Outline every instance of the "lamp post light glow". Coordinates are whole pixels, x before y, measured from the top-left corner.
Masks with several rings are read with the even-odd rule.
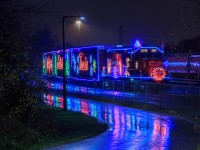
[[[63,44],[63,110],[66,110],[66,92],[67,94],[66,87],[66,57],[65,42],[65,19],[70,18],[79,19],[79,21],[81,20],[85,20],[85,17],[81,16],[64,16],[62,20],[62,28]]]
[[[78,45],[80,48],[80,34],[81,22],[82,24],[81,20],[77,20],[76,22],[78,29]]]
[[[81,24],[81,20],[77,20],[76,23],[76,24],[80,25]]]

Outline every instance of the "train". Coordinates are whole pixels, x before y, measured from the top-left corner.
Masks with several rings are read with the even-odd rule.
[[[200,53],[178,53],[174,54],[170,54],[166,55],[163,59],[163,65],[166,66],[167,69],[170,74],[173,78],[186,79],[192,79],[199,80],[200,78]]]
[[[121,45],[111,46],[100,45],[92,46],[87,46],[75,48],[69,48],[65,50],[65,57],[63,53],[63,50],[59,50],[43,53],[43,75],[59,78],[63,78],[63,55],[66,59],[66,65],[65,74],[66,78],[69,78],[77,80],[81,80],[98,81],[104,79],[117,79],[121,80],[125,79],[149,81],[154,81],[159,82],[170,79],[167,70],[163,62],[163,57],[164,51],[159,48],[154,46],[150,47],[144,47],[140,45],[139,41],[136,41],[134,46],[125,47]]]

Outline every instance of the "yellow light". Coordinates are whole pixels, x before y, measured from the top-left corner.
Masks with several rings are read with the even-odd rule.
[[[155,49],[151,49],[151,52],[157,52],[157,50]]]
[[[82,21],[78,20],[77,19],[76,24],[81,24],[81,22]]]
[[[146,49],[141,49],[141,52],[144,53],[148,52],[148,50]]]

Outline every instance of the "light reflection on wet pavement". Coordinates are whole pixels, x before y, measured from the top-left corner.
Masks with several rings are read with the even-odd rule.
[[[144,102],[145,100],[145,94],[129,92],[125,92],[123,93],[122,91],[104,90],[100,88],[95,88],[97,89],[90,87],[82,86],[67,84],[66,90],[69,92],[75,93],[84,94],[98,95],[103,97],[108,96],[113,96],[113,95],[119,98],[123,99],[123,97],[128,98],[134,98],[135,101],[140,102]],[[48,80],[48,87],[49,89],[58,90],[62,91],[62,83],[60,82],[49,82]],[[160,104],[158,98],[158,96],[149,94],[148,97],[148,103],[149,103],[153,104],[158,105]]]
[[[67,100],[67,110],[77,111],[81,112],[99,119],[100,122],[104,122],[108,123],[110,128],[104,133],[95,137],[59,146],[55,147],[48,148],[48,150],[132,150],[151,149],[155,150],[176,149],[195,149],[199,141],[200,144],[200,138],[199,134],[194,131],[194,124],[190,123],[190,122],[173,117],[168,116],[149,112],[137,109],[120,106],[104,103],[68,97]],[[62,108],[62,103],[63,99],[61,96],[51,95],[46,95],[45,98],[47,104]]]

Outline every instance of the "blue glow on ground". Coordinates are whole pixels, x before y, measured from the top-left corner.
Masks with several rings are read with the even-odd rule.
[[[173,148],[178,149],[189,148],[194,149],[198,142],[196,133],[193,129],[193,124],[189,122],[168,116],[158,114],[149,112],[146,112],[142,110],[124,107],[99,102],[89,101],[82,99],[67,97],[67,109],[73,111],[78,111],[83,113],[94,117],[99,119],[99,122],[106,122],[110,127],[108,131],[98,136],[84,140],[79,141],[72,143],[55,147],[49,148],[49,150],[64,149],[88,150],[99,149],[105,150],[118,149],[122,150],[139,149],[153,149],[165,150]],[[49,100],[47,96],[45,102],[50,105],[56,101]],[[58,98],[55,98],[56,100],[61,99],[59,95]],[[57,97],[52,95],[48,97]],[[58,102],[62,104],[62,102]],[[196,143],[194,142],[196,139]]]

